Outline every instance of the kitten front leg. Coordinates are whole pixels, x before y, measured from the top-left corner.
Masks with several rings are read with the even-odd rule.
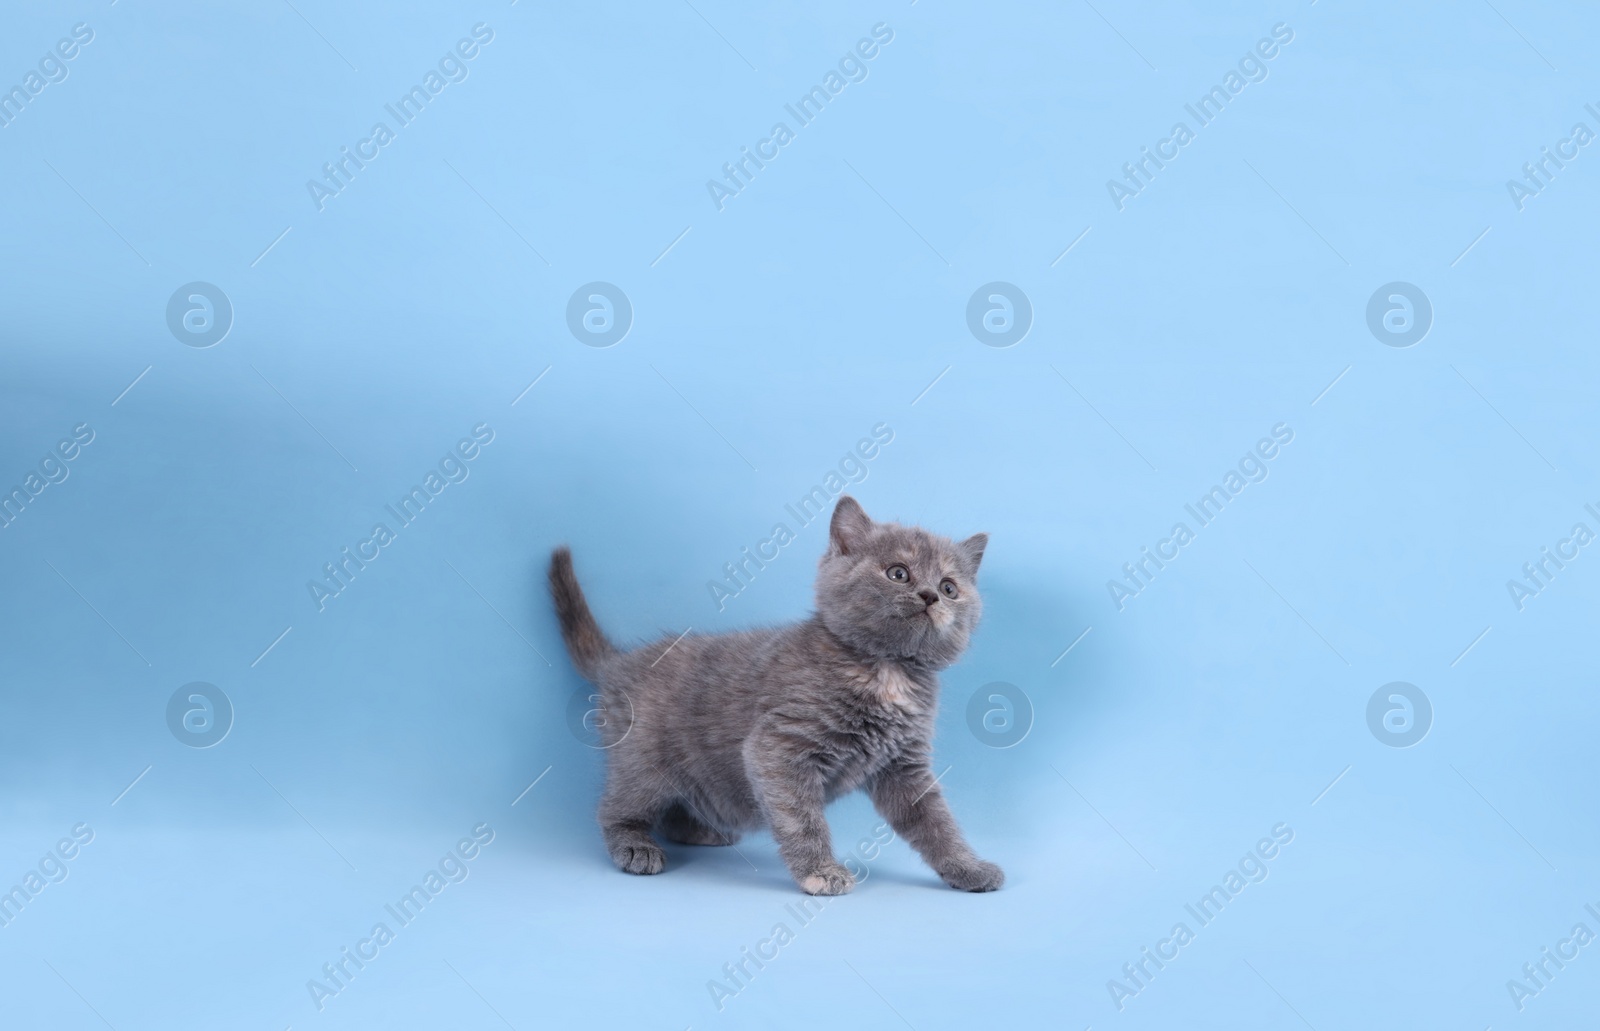
[[[834,856],[831,845],[831,834],[824,815],[824,793],[820,777],[802,770],[779,750],[759,744],[746,745],[745,754],[747,773],[779,847],[780,853],[793,878],[802,890],[811,895],[839,895],[849,892],[855,885],[854,877]]]
[[[985,892],[998,889],[1004,882],[1004,872],[995,864],[980,859],[967,844],[927,763],[909,760],[890,767],[873,781],[869,789],[875,807],[897,833],[912,846],[948,885],[959,890]]]

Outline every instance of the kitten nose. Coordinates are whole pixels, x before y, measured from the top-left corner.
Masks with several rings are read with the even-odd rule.
[[[932,590],[924,587],[917,592],[918,596],[924,601],[926,607],[930,607],[938,601],[938,595]]]

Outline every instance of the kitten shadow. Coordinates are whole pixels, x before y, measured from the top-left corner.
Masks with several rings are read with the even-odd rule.
[[[663,845],[668,857],[667,873],[694,868],[705,871],[708,881],[731,882],[743,887],[765,889],[784,897],[807,897],[798,888],[775,850],[761,854],[746,853],[748,863],[726,846],[695,846],[668,842]],[[856,895],[871,891],[879,884],[958,894],[931,871],[920,873],[914,870],[889,870],[873,868],[865,881],[859,881],[849,894]],[[718,851],[730,853],[727,858],[710,855]]]
[[[668,841],[662,843],[668,862],[665,874],[692,868],[712,874],[716,880],[788,893],[799,893],[794,880],[774,848],[756,853],[742,843],[736,846],[707,846],[687,845]],[[600,858],[605,860],[604,851],[600,850]]]

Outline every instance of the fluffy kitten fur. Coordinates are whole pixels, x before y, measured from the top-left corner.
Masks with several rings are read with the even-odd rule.
[[[598,815],[606,847],[619,870],[636,874],[661,873],[666,856],[651,834],[698,846],[732,844],[744,830],[767,824],[796,883],[809,894],[835,895],[850,891],[855,880],[833,853],[823,806],[843,794],[864,787],[885,819],[953,889],[990,892],[1003,884],[1002,869],[977,857],[964,840],[929,766],[940,670],[952,664],[965,648],[982,611],[975,578],[988,539],[980,533],[958,543],[914,527],[872,521],[852,497],[841,496],[832,515],[829,548],[820,562],[814,616],[784,627],[661,640],[624,653],[607,640],[588,608],[565,547],[554,551],[548,576],[556,610],[574,665],[601,690],[609,773]]]

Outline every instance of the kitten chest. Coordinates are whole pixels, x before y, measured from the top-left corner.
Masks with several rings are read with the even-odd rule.
[[[897,662],[881,662],[868,665],[852,666],[848,675],[854,687],[861,693],[884,707],[900,711],[908,715],[921,715],[926,708],[919,685],[910,677]]]

